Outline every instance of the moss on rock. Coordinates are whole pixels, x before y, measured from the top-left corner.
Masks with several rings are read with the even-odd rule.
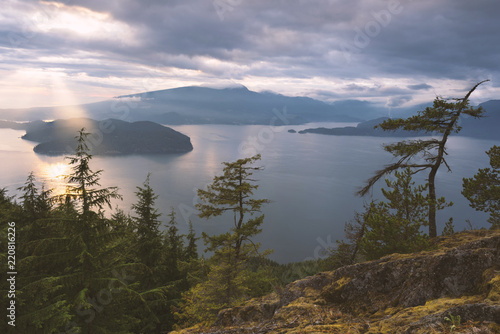
[[[451,315],[460,316],[462,323],[457,333],[500,333],[500,231],[471,231],[452,236],[436,238],[433,250],[411,254],[394,254],[379,260],[343,267],[333,272],[322,273],[288,284],[280,295],[272,295],[259,299],[255,299],[240,307],[221,311],[215,326],[203,330],[192,328],[180,332],[185,333],[227,334],[232,333],[399,333],[411,334],[430,333],[449,333],[449,326],[444,319]]]

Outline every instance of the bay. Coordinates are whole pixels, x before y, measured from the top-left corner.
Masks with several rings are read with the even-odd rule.
[[[159,197],[157,204],[165,219],[171,208],[176,211],[181,233],[187,233],[187,222],[191,220],[197,233],[205,232],[211,234],[223,232],[231,226],[233,218],[229,215],[207,221],[197,217],[194,206],[197,202],[196,189],[205,187],[223,169],[222,162],[231,161],[258,153],[263,154],[260,164],[265,169],[254,174],[261,188],[254,194],[258,198],[267,198],[272,201],[263,210],[265,217],[262,234],[255,239],[263,244],[263,249],[272,248],[275,252],[269,257],[282,263],[322,257],[324,249],[335,246],[335,240],[343,238],[344,223],[353,217],[355,210],[361,211],[364,202],[381,197],[379,189],[382,182],[365,198],[356,197],[355,192],[374,171],[393,161],[391,155],[383,151],[382,144],[400,140],[396,138],[331,136],[308,134],[288,133],[289,129],[301,130],[305,128],[347,126],[355,124],[337,123],[311,123],[301,126],[280,126],[192,125],[174,126],[173,128],[191,137],[194,150],[186,154],[174,155],[138,155],[114,157],[95,156],[92,162],[92,169],[103,169],[102,186],[118,186],[125,200],[112,203],[114,208],[120,208],[128,212],[135,199],[136,186],[143,184],[147,174],[151,172],[151,185]],[[469,220],[474,228],[488,227],[486,215],[470,208],[467,201],[461,194],[462,178],[474,175],[478,168],[488,167],[488,158],[484,152],[499,142],[461,137],[451,137],[448,144],[448,162],[453,171],[448,173],[443,165],[437,176],[437,196],[444,196],[456,204],[438,214],[438,232],[442,229],[449,217],[453,217],[458,230],[466,228]],[[11,195],[16,194],[16,188],[22,185],[30,171],[34,171],[37,178],[60,193],[64,191],[65,182],[62,176],[70,172],[64,157],[51,157],[35,154],[32,150],[36,144],[19,139],[25,132],[0,128],[0,187],[6,187]],[[424,181],[423,175],[416,179],[420,182]]]

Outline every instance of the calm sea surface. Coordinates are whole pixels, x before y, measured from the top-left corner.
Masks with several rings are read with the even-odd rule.
[[[344,222],[352,218],[355,210],[361,211],[363,203],[370,200],[370,195],[365,198],[358,198],[353,194],[375,170],[392,161],[392,156],[382,150],[382,144],[398,140],[390,138],[331,136],[309,134],[287,133],[289,129],[299,130],[318,126],[330,127],[350,125],[343,123],[322,123],[297,126],[272,127],[268,126],[190,125],[172,127],[191,137],[194,151],[181,155],[153,156],[95,157],[91,164],[94,170],[103,169],[102,186],[118,186],[125,200],[114,203],[114,208],[119,207],[128,212],[135,199],[136,186],[141,185],[150,171],[152,187],[159,196],[157,205],[164,214],[164,221],[170,208],[175,208],[182,233],[187,232],[187,221],[191,219],[197,232],[219,233],[228,229],[232,221],[232,215],[209,221],[197,218],[194,206],[197,202],[196,189],[205,187],[222,169],[221,162],[232,161],[258,153],[263,154],[260,164],[265,170],[256,173],[260,186],[255,196],[272,200],[263,210],[265,217],[262,234],[256,239],[266,248],[275,249],[271,258],[281,262],[297,261],[321,256],[321,250],[334,244],[335,240],[343,238]],[[456,227],[461,230],[467,226],[465,221],[469,219],[474,227],[487,227],[487,215],[474,211],[460,193],[463,177],[471,177],[477,170],[488,166],[488,158],[484,152],[499,142],[466,138],[450,138],[448,146],[448,162],[454,172],[448,173],[443,165],[438,175],[437,192],[456,204],[452,207],[444,210],[438,215],[439,231],[450,216],[454,218]],[[34,171],[38,179],[59,192],[64,191],[64,180],[59,176],[68,173],[67,162],[63,157],[49,157],[35,154],[32,150],[35,144],[19,139],[25,132],[0,128],[0,187],[6,187],[11,195],[16,194],[16,188],[22,185],[30,171]],[[371,196],[380,198],[380,189],[374,189]]]

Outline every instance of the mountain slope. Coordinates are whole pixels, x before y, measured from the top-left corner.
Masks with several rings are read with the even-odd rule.
[[[201,87],[183,87],[172,89],[121,96],[117,97],[117,101],[129,99],[135,99],[139,108],[131,111],[132,118],[140,118],[147,114],[152,120],[166,124],[185,123],[195,123],[202,124],[207,123],[230,124],[300,124],[313,121],[355,121],[360,119],[355,114],[350,115],[349,111],[337,109],[326,103],[305,97],[289,97],[277,94],[253,92],[244,87],[220,89]],[[142,112],[137,111],[142,108]]]
[[[344,122],[360,121],[372,111],[381,111],[368,102],[356,101],[347,101],[329,104],[306,97],[292,97],[271,93],[259,93],[251,91],[244,87],[218,89],[192,86],[119,96],[111,100],[77,106],[45,108],[33,108],[21,110],[0,110],[1,119],[15,120],[53,119],[76,110],[83,112],[89,117],[100,120],[110,118],[132,121],[147,120],[165,124],[256,124],[271,125],[298,124],[327,121]]]
[[[450,324],[446,322],[445,317],[461,317],[460,333],[500,333],[500,231],[482,231],[465,232],[449,237],[441,237],[436,240],[435,250],[405,255],[394,254],[377,260],[344,267],[332,272],[321,273],[289,284],[282,290],[262,298],[254,299],[240,306],[221,311],[215,324],[209,328],[192,328],[177,332],[185,334],[192,333],[379,333],[450,333]]]
[[[460,125],[464,128],[461,130],[460,135],[464,136],[477,138],[484,139],[496,139],[500,140],[500,100],[491,100],[486,102],[479,105],[485,110],[485,116],[479,119],[469,118],[463,119]]]

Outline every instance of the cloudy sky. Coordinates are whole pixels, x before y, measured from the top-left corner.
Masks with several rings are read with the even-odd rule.
[[[432,100],[435,96],[460,97],[476,82],[487,78],[493,80],[475,92],[473,102],[479,102],[500,97],[500,1],[494,0],[247,0],[66,0],[57,1],[3,0],[0,15],[0,108],[48,106],[93,102],[119,95],[191,85],[223,86],[241,84],[255,91],[271,91],[287,95],[303,95],[327,101],[358,99],[373,101],[388,106],[407,106]]]

